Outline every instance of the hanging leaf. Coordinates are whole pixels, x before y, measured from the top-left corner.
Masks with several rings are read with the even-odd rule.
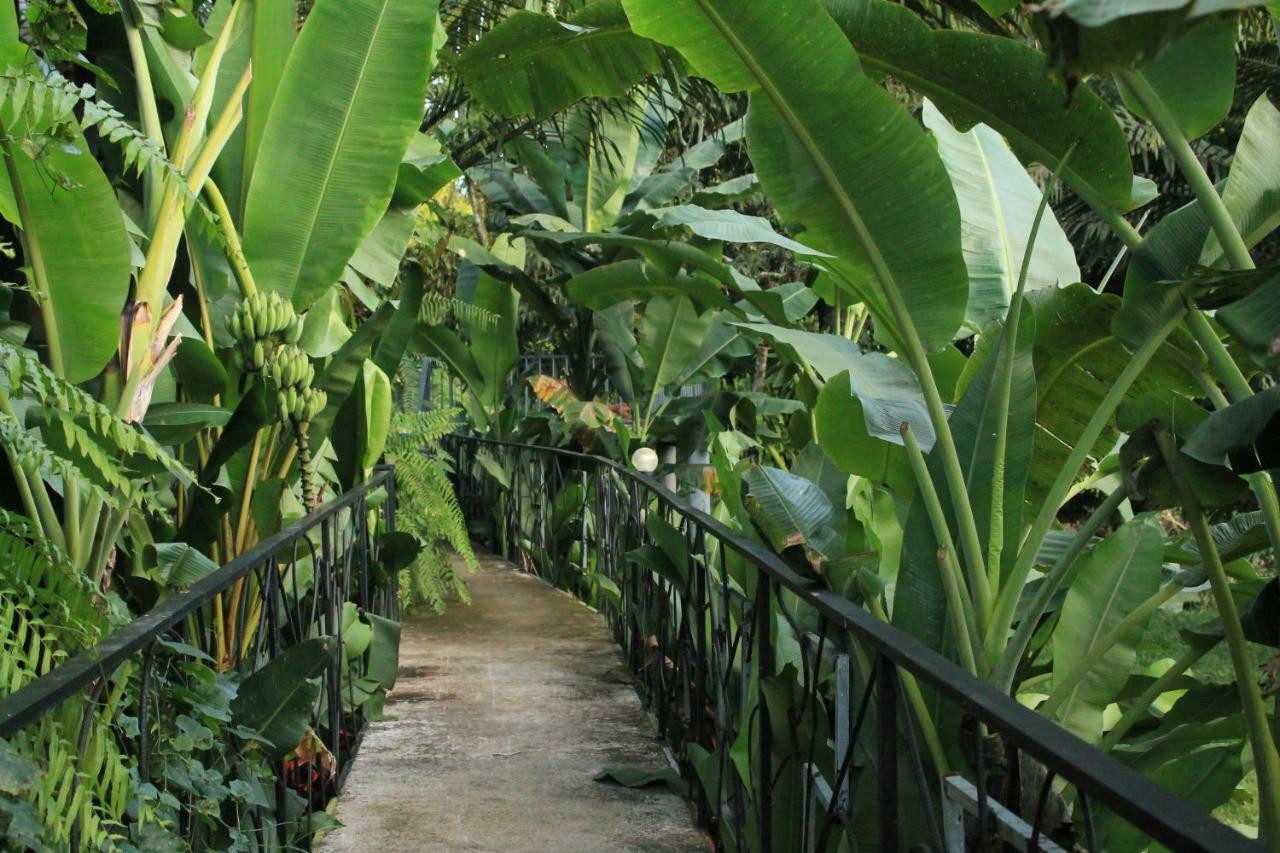
[[[1017,39],[930,27],[907,7],[882,0],[822,0],[858,52],[863,68],[870,74],[891,76],[932,101],[958,129],[965,131],[980,121],[1004,136],[1024,164],[1039,163],[1060,173],[1063,181],[1092,206],[1124,211],[1134,206],[1132,163],[1123,130],[1110,107],[1085,85],[1069,89],[1063,80],[1052,78],[1043,53]]]
[[[837,535],[832,523],[835,510],[828,498],[817,484],[794,474],[771,467],[756,467],[748,470],[742,477],[748,488],[747,506],[756,522],[765,533],[774,549],[780,552],[795,546],[803,546],[829,559],[836,559],[843,555],[843,538]]]
[[[657,296],[689,297],[699,311],[726,305],[727,301],[717,283],[701,277],[682,275],[669,275],[644,261],[630,260],[595,267],[571,279],[565,287],[570,299],[593,310],[605,308],[622,301],[644,301]]]
[[[485,109],[499,115],[544,117],[587,97],[621,97],[645,77],[664,70],[664,51],[657,45],[632,33],[619,0],[594,0],[562,22],[550,16],[527,11],[514,11],[459,57],[454,66],[468,91]]]
[[[923,131],[894,97],[862,73],[857,53],[817,0],[794,0],[783,5],[737,0],[623,0],[634,29],[642,35],[676,47],[699,73],[727,92],[749,91],[748,148],[762,185],[784,219],[803,224],[806,243],[839,259],[844,280],[883,306],[886,293],[900,297],[927,350],[946,347],[962,322],[969,289],[960,244],[959,211],[944,167]],[[850,145],[856,139],[875,140],[875,145]],[[902,318],[882,317],[889,324]]]
[[[664,226],[688,228],[695,235],[710,240],[739,243],[756,243],[773,245],[804,256],[828,257],[822,253],[777,233],[765,218],[745,215],[733,210],[712,210],[692,205],[657,208],[644,211],[644,215],[651,217]]]
[[[281,759],[298,745],[311,722],[313,706],[320,694],[321,684],[320,677],[328,667],[337,650],[334,638],[318,638],[301,642],[289,648],[248,677],[241,686],[231,708],[235,725],[254,732],[268,760]]]
[[[1231,108],[1236,84],[1236,42],[1238,23],[1234,16],[1222,16],[1200,22],[1183,33],[1154,58],[1137,69],[1158,95],[1188,139],[1195,139],[1209,132],[1226,118]],[[1118,87],[1130,112],[1145,118],[1149,118],[1121,80]]]
[[[1223,202],[1244,239],[1246,246],[1253,247],[1269,235],[1280,223],[1280,167],[1274,154],[1280,144],[1280,114],[1264,93],[1253,105],[1246,116],[1244,128],[1234,153],[1230,172],[1222,192]],[[1219,266],[1223,256],[1222,248],[1215,235],[1210,234],[1199,259],[1203,266]]]
[[[772,325],[743,323],[736,325],[793,349],[801,362],[810,365],[819,376],[828,381],[847,371],[852,392],[861,402],[866,428],[871,436],[897,444],[902,444],[901,428],[904,423],[911,425],[922,447],[927,450],[933,446],[936,436],[927,412],[918,379],[902,361],[880,353],[862,353],[855,343],[839,335],[805,332]]]

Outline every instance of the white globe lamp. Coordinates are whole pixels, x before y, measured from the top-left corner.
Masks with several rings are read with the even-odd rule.
[[[634,469],[642,473],[648,474],[652,473],[657,469],[659,461],[658,455],[652,448],[642,447],[634,452],[631,457],[631,463]]]

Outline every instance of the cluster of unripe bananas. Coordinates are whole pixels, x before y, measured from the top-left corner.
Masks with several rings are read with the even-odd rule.
[[[280,415],[283,420],[289,421],[296,426],[310,422],[322,411],[327,403],[327,395],[322,391],[311,387],[315,377],[314,368],[305,352],[290,343],[278,347],[273,353],[267,373],[276,390]]]
[[[265,373],[275,390],[281,418],[297,427],[308,423],[324,409],[328,399],[324,392],[311,387],[315,378],[314,368],[305,352],[296,346],[302,332],[302,324],[288,301],[275,293],[256,293],[244,299],[227,320],[228,328],[238,347],[237,353],[242,367],[247,373]]]
[[[296,344],[302,334],[302,324],[289,302],[276,293],[263,294],[259,292],[245,299],[228,318],[228,330],[239,346],[238,352],[243,369],[247,372],[262,372],[276,343]]]

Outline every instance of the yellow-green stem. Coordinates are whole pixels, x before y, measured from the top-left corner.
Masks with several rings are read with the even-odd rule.
[[[254,278],[245,258],[241,242],[234,226],[234,222],[224,196],[212,178],[205,181],[204,189],[214,213],[218,218],[218,227],[227,245],[227,256],[244,297],[250,297],[258,292]]]
[[[1098,748],[1104,751],[1110,751],[1134,725],[1148,713],[1150,706],[1160,695],[1169,690],[1186,671],[1217,645],[1217,640],[1199,645],[1192,645],[1128,707],[1117,722],[1098,744]]]

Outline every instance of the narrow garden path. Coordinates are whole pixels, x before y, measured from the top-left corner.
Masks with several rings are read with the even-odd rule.
[[[339,801],[338,818],[346,826],[321,842],[322,851],[590,851],[707,851],[685,801],[663,789],[632,790],[592,780],[605,767],[665,768],[666,756],[625,673],[623,662],[602,618],[567,595],[493,557],[482,557],[482,571],[469,577],[472,605],[452,604],[443,616],[420,612],[406,617],[401,644],[401,674],[385,709],[391,719],[370,726]]]

